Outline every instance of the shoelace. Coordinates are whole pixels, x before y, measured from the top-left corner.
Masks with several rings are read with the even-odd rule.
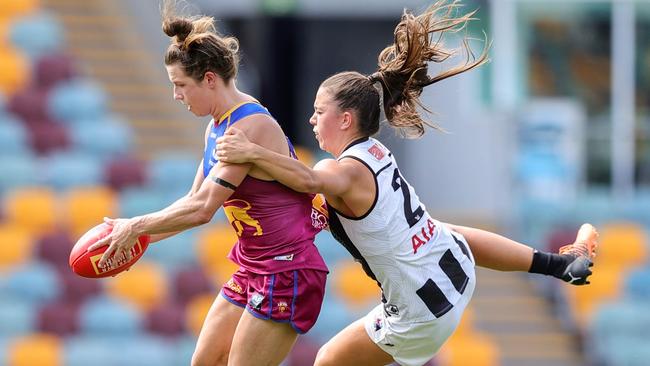
[[[591,257],[590,249],[590,245],[584,242],[579,242],[581,243],[576,243],[564,246],[559,249],[559,255],[567,254],[577,256],[575,257],[582,256]]]

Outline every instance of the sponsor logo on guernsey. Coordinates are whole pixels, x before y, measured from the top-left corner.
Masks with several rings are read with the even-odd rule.
[[[253,293],[252,297],[251,298],[248,303],[251,308],[258,310],[260,310],[264,297],[262,294],[257,293]]]
[[[324,196],[321,194],[316,194],[312,200],[312,208],[311,212],[312,226],[317,229],[322,230],[327,229],[328,225],[328,216],[327,205]]]
[[[234,282],[233,278],[230,278],[226,285],[231,290],[239,294],[243,294],[243,290],[241,286],[240,286]]]
[[[375,321],[374,326],[374,330],[377,331],[381,330],[383,327],[383,320],[380,318],[376,318]]]
[[[292,261],[294,257],[294,254],[287,254],[289,255],[285,255],[275,256],[273,259],[277,261]]]
[[[283,313],[289,309],[287,302],[283,301],[279,301],[277,304],[278,310],[281,312],[279,313]]]
[[[385,156],[385,152],[379,145],[375,144],[373,144],[368,150],[369,153],[378,160],[382,160]]]

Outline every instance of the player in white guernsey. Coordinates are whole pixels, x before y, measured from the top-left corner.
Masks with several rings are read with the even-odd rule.
[[[217,155],[222,162],[240,163],[251,162],[282,183],[300,192],[324,193],[328,207],[331,232],[361,264],[368,276],[376,280],[382,291],[381,303],[366,316],[345,328],[319,350],[315,365],[383,365],[395,361],[404,366],[421,365],[431,359],[456,328],[473,292],[476,281],[473,265],[508,271],[526,271],[551,275],[576,285],[586,284],[598,238],[595,230],[589,223],[582,226],[574,243],[563,247],[559,254],[540,252],[499,235],[477,229],[442,223],[431,218],[413,189],[403,177],[393,154],[372,136],[378,132],[382,105],[389,124],[409,137],[422,136],[428,123],[422,120],[416,108],[419,96],[425,86],[469,70],[484,63],[487,58],[485,51],[475,59],[432,77],[427,75],[427,62],[443,62],[451,54],[442,48],[441,33],[461,29],[474,13],[453,17],[457,1],[436,3],[419,16],[405,12],[395,31],[395,43],[383,50],[379,57],[379,71],[369,76],[354,72],[339,73],[325,80],[317,92],[311,124],[320,148],[332,154],[337,159],[323,159],[311,169],[298,161],[273,152],[250,142],[242,131],[232,128],[217,140]]]

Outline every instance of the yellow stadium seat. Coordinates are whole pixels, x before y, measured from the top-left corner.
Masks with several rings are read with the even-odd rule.
[[[28,84],[31,71],[29,63],[26,57],[11,48],[0,48],[0,91],[7,95],[11,95]],[[2,1],[1,3],[6,3],[6,1]]]
[[[119,274],[108,283],[107,289],[108,293],[115,297],[131,303],[142,311],[147,311],[166,300],[169,292],[169,286],[163,269],[158,265],[152,262],[143,261],[138,262],[132,266],[130,270]]]
[[[38,9],[39,5],[39,1],[35,0],[7,0],[5,1],[0,1],[0,19],[9,19],[14,18],[28,14],[33,12]]]
[[[228,224],[216,224],[202,230],[198,235],[197,254],[199,261],[202,266],[214,281],[215,286],[219,288],[225,283],[238,268],[238,266],[227,258],[229,252],[238,239],[233,228]]]
[[[0,226],[0,268],[21,264],[29,260],[33,253],[33,249],[35,240],[32,233],[24,228],[14,225],[5,224]]]
[[[630,222],[619,222],[604,224],[599,230],[599,245],[595,262],[596,266],[605,265],[610,266],[629,267],[644,263],[648,258],[647,236],[645,230],[641,225]]]
[[[436,359],[436,365],[445,366],[465,366],[469,365],[476,366],[495,366],[500,365],[500,355],[498,347],[490,338],[476,331],[472,331],[460,334],[455,333],[442,348]]]
[[[89,229],[103,222],[103,217],[110,217],[115,218],[115,215],[118,211],[116,195],[112,190],[106,187],[86,187],[71,189],[63,199],[62,211],[69,227],[74,237],[79,237]]]
[[[211,306],[215,299],[215,296],[211,295],[200,295],[193,298],[189,302],[186,307],[186,320],[187,328],[197,337],[199,333],[205,318],[206,317]]]
[[[9,344],[7,354],[8,366],[58,366],[63,364],[63,349],[61,340],[56,336],[44,334],[33,334],[20,338],[16,339]]]
[[[333,280],[334,287],[337,292],[347,303],[353,307],[361,307],[366,306],[370,303],[375,303],[381,299],[381,293],[378,284],[367,276],[359,264],[351,260],[346,260],[336,263],[332,271]]]
[[[6,219],[9,222],[25,228],[37,234],[41,234],[53,229],[59,216],[57,210],[57,204],[55,194],[50,188],[44,187],[28,187],[14,190],[8,193],[6,197],[5,206]]]
[[[0,18],[0,49],[4,49],[8,47],[9,47],[10,43],[9,35],[10,29],[10,23],[8,19],[6,19]]]
[[[313,167],[316,162],[315,157],[312,151],[309,149],[305,147],[299,146],[294,146],[294,149],[297,156],[299,160],[308,166]]]

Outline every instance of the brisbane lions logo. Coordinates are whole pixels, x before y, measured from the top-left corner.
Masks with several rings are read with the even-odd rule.
[[[224,207],[224,211],[229,221],[235,230],[238,236],[241,237],[245,229],[250,228],[246,231],[253,231],[253,236],[259,236],[263,235],[263,230],[258,220],[252,218],[247,211],[251,209],[251,204],[246,201],[239,199],[234,199],[225,202],[223,206]]]

